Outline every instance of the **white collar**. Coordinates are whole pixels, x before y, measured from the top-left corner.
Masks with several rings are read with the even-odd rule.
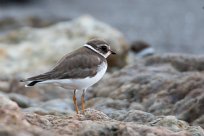
[[[109,57],[107,56],[109,55],[105,55],[100,52],[99,51],[95,49],[91,46],[87,44],[84,44],[84,47],[86,47],[92,50],[101,55],[105,58]]]

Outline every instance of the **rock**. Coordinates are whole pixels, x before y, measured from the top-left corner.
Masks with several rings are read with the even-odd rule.
[[[40,107],[42,107],[42,108],[47,110],[52,111],[63,113],[65,112],[65,113],[69,111],[69,112],[71,111],[75,111],[73,106],[73,102],[71,98],[71,100],[69,99],[54,99],[56,100],[51,100],[43,103]]]
[[[19,108],[17,104],[9,99],[5,94],[1,93],[0,94],[0,108],[3,109],[18,110]]]
[[[23,110],[24,112],[33,113],[37,113],[41,115],[52,114],[66,114],[75,113],[75,110],[74,109],[72,100],[55,99],[54,100],[46,101],[47,102],[42,102],[41,104],[30,107]]]
[[[95,106],[94,107],[101,110],[110,108],[114,108],[118,110],[124,109],[124,108],[128,106],[128,102],[125,100],[114,100],[110,98],[96,97],[98,98],[93,98],[86,102],[86,105],[89,107]]]
[[[136,102],[132,102],[129,107],[129,110],[139,110],[144,111],[145,109],[141,104]]]
[[[160,117],[155,120],[149,123],[153,126],[161,126],[166,127],[175,132],[178,132],[184,129],[187,129],[189,126],[186,122],[179,120],[174,116],[163,116],[165,117]]]
[[[104,23],[100,22],[89,16],[83,16],[71,21],[59,23],[55,25],[45,28],[37,29],[28,27],[11,32],[0,37],[0,59],[1,63],[0,65],[0,69],[3,74],[2,76],[10,77],[12,75],[24,77],[30,75],[35,74],[46,71],[52,67],[63,55],[76,49],[80,47],[90,39],[96,37],[106,40],[118,54],[117,56],[110,57],[108,61],[110,66],[115,66],[120,67],[126,64],[125,58],[127,54],[128,47],[122,34],[115,29],[111,27]]]
[[[28,107],[30,108],[26,108],[22,110],[23,112],[28,113],[35,113],[41,115],[55,114],[57,113],[55,112],[49,111],[46,109],[44,109],[40,107]]]
[[[150,113],[145,112],[137,110],[131,110],[127,112],[125,113],[127,114],[123,115],[123,118],[119,120],[121,120],[127,122],[136,122],[142,124],[144,124],[151,121],[155,119],[156,117]]]
[[[142,105],[140,107],[142,111],[158,116],[171,115],[176,115],[177,118],[186,121],[190,124],[195,124],[203,127],[203,121],[202,117],[204,112],[203,106],[204,108],[204,75],[202,67],[204,61],[204,57],[200,56],[189,56],[183,55],[167,54],[169,55],[157,56],[150,56],[144,59],[140,59],[136,64],[126,67],[121,70],[107,76],[98,84],[91,89],[92,95],[89,99],[88,106],[101,110],[109,116],[115,118],[119,117],[124,114],[128,115],[127,113],[131,111],[133,107],[132,105],[135,103]],[[112,103],[116,103],[115,105],[120,105],[120,109],[118,106],[108,107],[110,99]]]
[[[184,129],[178,132],[175,132],[161,126],[157,127],[153,127],[149,125],[141,125],[130,122],[122,122],[110,119],[108,116],[103,113],[92,109],[87,109],[85,115],[79,114],[81,115],[63,115],[59,116],[53,115],[43,115],[45,116],[34,114],[26,114],[26,119],[32,124],[51,131],[55,134],[58,135],[105,135],[134,136],[148,135],[157,136],[189,136],[192,134]]]
[[[10,85],[11,84],[7,81],[1,81],[0,79],[0,90],[3,92],[8,92]]]
[[[161,56],[157,55],[153,57],[151,57],[146,61],[146,65],[159,64],[163,64],[168,63],[172,65],[175,69],[181,72],[194,71],[203,71],[204,69],[204,56],[200,55],[201,56],[191,55],[187,55],[172,54],[168,55],[165,55]]]
[[[93,107],[93,108],[101,111],[108,115],[110,118],[122,121],[129,122],[131,122],[143,123],[148,122],[144,120],[148,120],[149,121],[154,119],[154,117],[152,114],[137,110],[130,109],[128,112],[127,109],[129,105],[127,101],[125,100],[115,100],[110,98],[106,98],[98,97],[97,98],[93,98],[86,102],[86,107]],[[143,106],[139,105],[142,106],[138,108],[140,108]]]
[[[24,117],[24,116],[21,111],[17,104],[9,99],[8,98],[6,95],[2,94],[0,94],[0,135],[18,136],[23,135],[33,136],[34,134],[37,135],[41,136],[44,135],[49,135],[49,132],[44,130],[44,132],[41,128],[34,126],[31,127],[31,126]],[[52,135],[51,133],[50,135]]]
[[[204,115],[203,115],[198,118],[193,122],[193,125],[200,125],[203,129],[204,127]]]
[[[107,115],[100,111],[99,111],[92,109],[86,109],[85,112],[85,114],[81,116],[85,119],[83,120],[92,120],[92,121],[96,120],[97,121],[102,120],[106,121],[104,120],[111,120]],[[81,118],[80,120],[82,120]]]
[[[8,97],[12,100],[16,102],[20,107],[25,108],[38,105],[38,102],[30,99],[28,97],[18,94],[14,93],[10,93],[9,95],[8,93]]]
[[[110,98],[106,98],[98,97],[97,98],[93,98],[87,101],[86,103],[86,107],[91,107],[95,109],[103,112],[109,116],[110,117],[114,119],[120,120],[118,119],[122,117],[120,116],[124,116],[125,113],[126,115],[126,111],[124,111],[125,107],[129,105],[128,104],[127,101],[123,100],[114,100]]]
[[[182,135],[187,136],[191,134],[191,133],[196,134],[202,134],[202,128],[191,127],[186,123],[187,127],[182,127],[179,129],[174,129],[176,124],[172,125],[168,125],[172,120],[176,120],[175,118],[171,119],[170,117],[168,120],[163,123],[151,114],[139,111],[131,111],[120,119],[115,120],[112,119],[102,112],[96,110],[90,109],[86,109],[85,114],[77,114],[73,113],[64,115],[62,114],[48,115],[44,115],[36,114],[32,112],[26,112],[22,113],[19,107],[10,100],[2,93],[1,97],[0,110],[1,114],[0,115],[0,126],[2,126],[0,129],[0,134],[4,135],[8,134],[12,136],[17,135],[52,135],[58,136],[59,135],[118,135],[122,135],[120,136],[127,135],[154,135],[155,133],[159,136],[168,135],[173,135],[178,136]],[[59,100],[55,100],[55,102],[46,102],[48,103],[52,103],[56,104]],[[138,123],[131,123],[135,121]],[[166,122],[167,126],[163,124]],[[160,127],[154,127],[158,125]],[[152,124],[154,125],[152,128]],[[185,128],[189,128],[188,130]],[[120,120],[122,121],[116,121]]]
[[[189,128],[188,127],[188,131],[192,134],[190,135],[197,136],[203,136],[204,132],[204,131],[201,127],[197,126],[193,126]]]

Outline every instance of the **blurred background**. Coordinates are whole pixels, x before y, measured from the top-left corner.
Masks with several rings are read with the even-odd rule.
[[[0,0],[0,34],[24,26],[43,27],[62,21],[66,21],[80,16],[86,14],[90,15],[99,20],[108,24],[122,32],[129,43],[130,43],[136,40],[141,40],[145,41],[154,47],[157,52],[178,52],[196,54],[202,54],[204,51],[204,1],[202,0],[169,0],[171,1],[157,0],[152,1],[144,0],[113,0],[109,1],[107,0],[103,1],[89,0],[84,1],[80,0]]]

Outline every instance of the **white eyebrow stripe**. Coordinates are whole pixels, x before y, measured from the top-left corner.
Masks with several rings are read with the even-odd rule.
[[[84,47],[86,47],[92,50],[106,58],[108,57],[106,56],[95,49],[91,46],[87,44],[84,44]]]

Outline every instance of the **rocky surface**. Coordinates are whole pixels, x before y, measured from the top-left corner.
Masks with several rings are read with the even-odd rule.
[[[92,89],[92,94],[95,98],[90,100],[91,106],[108,114],[112,111],[112,107],[117,108],[117,110],[129,110],[133,108],[137,110],[141,110],[152,113],[155,115],[176,115],[180,119],[184,120],[192,124],[198,124],[200,121],[202,127],[204,127],[204,124],[201,123],[203,118],[204,109],[202,108],[204,105],[204,88],[203,63],[204,57],[202,56],[197,57],[195,56],[180,55],[172,54],[173,55],[155,56],[144,59],[144,61],[139,61],[135,64],[131,66],[128,66],[120,71],[106,77],[102,82]],[[103,97],[108,100],[104,102]]]
[[[47,91],[51,88],[41,87],[37,87],[35,91],[39,89],[44,90],[40,99],[38,95],[27,95],[19,90],[22,93],[12,92],[1,93],[0,98],[0,125],[0,134],[17,135],[12,132],[19,131],[18,135],[59,135],[119,135],[123,136],[130,135],[138,136],[142,135],[147,136],[200,136],[204,135],[203,113],[204,99],[204,78],[202,69],[204,56],[193,56],[177,54],[167,55],[151,56],[144,59],[140,59],[133,64],[113,73],[107,73],[103,80],[87,91],[86,111],[85,115],[81,114],[75,114],[71,99],[71,93],[67,99],[59,95],[55,97],[49,97],[45,95],[51,95],[54,91]],[[5,84],[10,84],[13,82],[5,82],[4,86],[10,86]],[[32,91],[32,87],[25,91]],[[23,85],[19,83],[18,86],[20,87]],[[4,90],[10,90],[8,88]]]
[[[146,135],[159,136],[189,136],[195,133],[195,135],[200,135],[202,131],[201,127],[196,127],[196,131],[186,123],[178,120],[174,117],[170,117],[158,118],[157,120],[153,120],[150,125],[144,122],[139,123],[124,121],[119,121],[112,119],[103,113],[92,109],[86,109],[85,115],[79,114],[75,114],[57,115],[43,115],[32,113],[22,113],[16,103],[10,100],[5,96],[1,94],[0,97],[1,102],[0,105],[0,134],[3,135],[15,136],[26,135],[36,136],[47,135],[56,135],[54,136],[63,135],[96,135],[94,136],[103,135],[114,135],[127,136],[125,135],[134,136]],[[168,123],[172,121],[174,123]]]
[[[38,136],[48,135],[49,133],[45,130],[44,130],[39,127],[32,126],[26,119],[18,105],[14,102],[9,99],[5,95],[0,93],[0,135],[5,136],[5,135],[12,136],[20,136],[27,135],[25,136],[40,135]]]

